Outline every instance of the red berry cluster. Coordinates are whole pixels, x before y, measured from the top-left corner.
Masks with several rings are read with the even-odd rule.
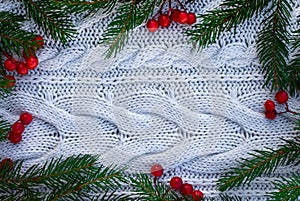
[[[294,114],[298,114],[295,112],[290,110],[288,106],[288,101],[289,97],[287,92],[283,90],[279,91],[275,94],[275,100],[276,100],[278,104],[285,104],[285,111],[281,112],[277,112],[277,111],[275,108],[275,102],[271,100],[266,100],[264,104],[265,110],[265,117],[272,120],[275,119],[278,114],[281,114],[289,112]]]
[[[187,24],[191,25],[195,23],[196,21],[196,16],[195,14],[191,12],[187,12],[183,5],[180,2],[180,5],[184,8],[181,10],[172,8],[171,5],[171,0],[169,6],[169,10],[167,13],[163,13],[162,10],[163,6],[166,1],[165,0],[161,7],[157,13],[152,19],[148,20],[148,21],[146,25],[148,29],[150,32],[154,32],[158,30],[159,26],[165,28],[165,27],[169,27],[172,21],[181,24]],[[156,18],[157,16],[157,20]]]
[[[183,183],[183,182],[182,178],[176,176],[170,179],[170,186],[172,190],[179,191],[182,195],[186,196],[190,196],[192,197],[194,201],[200,201],[204,199],[204,194],[199,190],[195,190],[191,184],[187,183]],[[155,179],[162,176],[164,171],[161,165],[160,164],[156,164],[151,167],[151,173],[155,178]]]
[[[28,52],[23,51],[23,59],[19,61],[18,61],[11,56],[4,52],[4,54],[7,58],[4,62],[4,66],[7,71],[12,71],[16,70],[20,75],[24,75],[28,74],[28,71],[31,70],[35,69],[38,65],[38,58],[36,57],[35,50],[42,47],[44,43],[43,38],[40,36],[36,36],[33,40],[34,42],[35,40],[37,45],[36,48],[33,48]]]
[[[22,133],[23,133],[25,129],[25,125],[29,125],[32,121],[32,115],[30,113],[26,112],[25,112],[21,114],[19,120],[14,123],[11,127],[11,131],[9,133],[8,137],[9,141],[15,144],[19,143],[22,139]]]

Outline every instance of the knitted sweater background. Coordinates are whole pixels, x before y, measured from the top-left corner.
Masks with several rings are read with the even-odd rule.
[[[274,99],[275,93],[264,87],[264,77],[257,56],[256,42],[257,32],[262,29],[259,25],[266,17],[263,11],[259,17],[254,17],[236,28],[236,31],[225,32],[216,43],[198,52],[183,33],[190,26],[173,24],[168,28],[160,28],[156,33],[149,33],[144,24],[129,32],[129,40],[124,49],[113,58],[105,59],[103,55],[108,48],[97,44],[115,12],[104,14],[100,12],[93,16],[75,21],[78,34],[65,48],[45,36],[46,45],[37,52],[40,63],[38,67],[25,76],[15,74],[17,81],[14,95],[0,101],[1,106],[0,113],[13,123],[18,119],[22,111],[30,112],[34,118],[32,123],[26,129],[21,143],[14,145],[8,142],[0,142],[0,157],[9,157],[14,160],[25,159],[25,168],[53,157],[68,156],[79,153],[100,155],[100,161],[106,165],[114,164],[128,167],[128,173],[148,172],[154,163],[160,163],[167,172],[161,181],[168,182],[171,177],[177,175],[201,190],[208,197],[215,197],[219,192],[216,186],[217,179],[230,167],[236,164],[237,159],[248,156],[247,152],[267,147],[274,148],[283,143],[280,138],[289,139],[298,134],[295,130],[295,117],[287,113],[272,120],[265,119],[263,103],[268,99]],[[271,176],[258,178],[252,183],[230,192],[234,195],[238,195],[251,200],[267,200],[263,195],[272,189],[271,181],[277,178],[299,170],[299,167],[280,168]],[[223,1],[217,0],[203,0],[187,5],[189,11],[201,14],[218,6]],[[24,7],[16,1],[2,0],[0,4],[0,11],[8,10],[18,13],[24,13]],[[297,16],[300,12],[300,0],[293,2],[291,29],[295,29]],[[290,97],[289,106],[291,110],[299,109],[300,96]],[[43,36],[43,33],[29,21],[23,29],[38,31]],[[284,110],[284,106],[276,105],[277,110]]]

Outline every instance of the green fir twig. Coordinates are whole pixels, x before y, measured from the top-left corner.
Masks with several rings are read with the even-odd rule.
[[[195,41],[199,48],[204,48],[211,44],[216,42],[216,41],[221,35],[225,31],[229,31],[233,28],[235,29],[238,25],[244,22],[254,16],[259,14],[262,10],[269,2],[269,0],[225,0],[217,9],[209,11],[206,13],[198,16],[200,22],[195,25],[193,29],[186,31],[187,35],[191,37],[191,41]]]
[[[89,193],[104,193],[108,190],[114,190],[122,184],[127,182],[123,175],[123,170],[113,167],[105,167],[102,165],[97,163],[97,157],[89,155],[80,155],[76,156],[71,156],[63,160],[62,158],[54,159],[47,162],[42,166],[34,165],[28,169],[25,173],[21,173],[23,161],[16,162],[14,168],[10,171],[0,171],[0,190],[1,200],[63,200],[67,199],[76,200],[86,199],[93,196]]]
[[[132,2],[127,2],[119,6],[117,10],[117,15],[109,25],[102,38],[100,43],[104,45],[108,45],[109,49],[106,52],[106,57],[108,58],[112,56],[117,54],[124,46],[127,41],[129,31],[133,29],[143,23],[153,11],[157,0],[146,0],[139,3],[135,0],[130,1]]]
[[[283,140],[287,143],[283,145],[278,149],[257,150],[253,153],[250,153],[251,159],[242,158],[238,163],[238,166],[231,168],[224,177],[218,180],[219,189],[222,191],[228,190],[241,185],[249,183],[255,179],[263,174],[269,174],[275,171],[276,167],[283,166],[292,164],[295,165],[299,165],[300,159],[300,136],[296,136],[293,140]]]
[[[268,8],[267,13],[268,17],[265,22],[265,26],[262,31],[259,32],[258,37],[258,53],[259,59],[262,65],[263,72],[266,76],[265,83],[272,83],[271,89],[277,89],[286,88],[287,80],[285,79],[285,75],[287,68],[287,59],[289,56],[289,52],[288,45],[290,41],[290,34],[288,30],[289,22],[291,18],[291,14],[292,8],[290,4],[287,0],[279,0],[275,1],[272,1],[272,5]]]
[[[295,173],[294,172],[290,178],[281,178],[281,180],[277,180],[274,182],[273,183],[277,191],[270,194],[270,201],[283,201],[281,200],[288,201],[297,201],[300,195],[300,174]]]
[[[0,30],[1,28],[0,36],[0,47],[1,53],[0,51],[1,55],[3,50],[4,51],[11,54],[15,53],[20,55],[22,50],[22,49],[27,50],[31,48],[36,46],[36,42],[31,41],[32,38],[34,38],[34,34],[30,32],[21,29],[22,25],[22,24],[25,20],[25,18],[19,15],[4,11],[0,12]]]
[[[93,1],[79,0],[54,0],[56,4],[63,7],[63,8],[67,13],[74,14],[74,13],[79,14],[85,13],[85,17],[95,13],[101,9],[103,10],[103,13],[107,13],[112,11],[112,10],[115,6],[117,2],[117,0],[97,0]]]
[[[10,123],[7,121],[1,116],[0,117],[0,141],[6,141],[7,139],[8,133],[10,130]]]
[[[23,0],[26,10],[27,16],[33,19],[37,25],[42,28],[45,33],[51,35],[54,40],[60,40],[64,44],[73,37],[76,32],[74,25],[70,16],[57,4],[52,0],[35,1],[33,0]]]

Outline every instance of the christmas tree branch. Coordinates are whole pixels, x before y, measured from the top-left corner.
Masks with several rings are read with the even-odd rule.
[[[300,88],[300,29],[299,29],[295,31],[291,41],[292,47],[292,49],[290,55],[292,55],[292,57],[287,67],[286,74],[286,80],[290,80],[289,85],[286,86],[289,87],[289,91],[291,95],[294,95]]]
[[[287,29],[291,17],[290,13],[292,10],[291,6],[288,1],[284,0],[278,0],[273,2],[272,6],[267,10],[268,14],[270,15],[265,22],[265,26],[262,31],[258,34],[258,54],[260,61],[262,65],[263,71],[266,75],[265,83],[269,83],[272,82],[272,89],[278,89],[285,88],[287,81],[284,76],[286,71],[287,63],[286,61],[289,56],[288,43],[289,45],[290,35]]]
[[[61,158],[57,159],[53,159],[49,162],[47,162],[41,167],[37,165],[34,165],[28,169],[25,173],[21,174],[22,162],[18,162],[12,170],[8,171],[0,171],[0,190],[5,197],[5,200],[15,199],[19,200],[23,200],[30,195],[30,199],[51,200],[71,199],[78,200],[89,197],[89,193],[93,191],[99,193],[118,188],[121,184],[127,182],[123,175],[123,170],[112,167],[105,167],[97,163],[97,157],[86,155],[70,156],[64,160]],[[45,191],[41,191],[41,189],[46,189]]]
[[[0,30],[1,28],[0,37],[0,49],[7,52],[21,54],[21,47],[26,50],[30,49],[36,45],[36,42],[31,41],[31,40],[34,36],[32,33],[21,29],[22,23],[24,22],[24,18],[22,16],[3,11],[4,12],[0,12]]]
[[[138,200],[144,201],[142,200],[149,201],[160,201],[177,200],[181,200],[181,198],[184,200],[188,200],[188,198],[183,196],[179,197],[174,191],[170,189],[170,187],[165,184],[161,182],[157,182],[157,180],[153,181],[153,178],[148,176],[147,174],[137,174],[135,178],[131,178],[131,185],[133,188],[133,194],[139,197],[135,198]]]
[[[273,183],[275,185],[275,189],[279,189],[278,190],[277,192],[272,192],[270,196],[271,199],[269,200],[276,201],[283,201],[281,200],[288,201],[293,201],[297,200],[299,195],[300,195],[300,175],[295,173],[289,178],[281,178],[281,180],[278,180]]]
[[[1,115],[0,117],[0,141],[6,141],[7,139],[8,133],[10,130],[10,126],[9,122],[8,122],[5,120],[4,119]]]
[[[229,171],[223,178],[219,179],[218,184],[221,191],[227,190],[245,183],[248,183],[252,181],[257,177],[261,176],[263,174],[269,174],[273,172],[278,166],[283,165],[298,164],[300,161],[300,136],[294,138],[294,140],[285,140],[286,144],[281,146],[280,148],[275,150],[271,149],[268,149],[264,151],[256,151],[249,155],[253,157],[251,159],[247,159],[243,158],[238,162],[238,166],[230,169]]]
[[[211,11],[209,11],[205,14],[198,16],[200,23],[196,24],[193,29],[186,32],[188,36],[190,36],[192,41],[194,41],[198,44],[199,48],[203,48],[215,42],[220,35],[225,31],[229,31],[230,29],[234,28],[245,21],[250,18],[254,15],[259,13],[269,2],[268,0],[227,0],[220,5],[220,9],[216,9]]]
[[[56,4],[60,5],[58,6],[63,6],[64,10],[69,13],[78,13],[87,12],[87,14],[86,16],[90,14],[95,13],[99,10],[102,9],[104,10],[104,13],[109,12],[112,10],[117,2],[117,0],[97,0],[93,1],[73,0],[54,0]]]
[[[62,8],[52,0],[35,1],[31,0],[23,0],[27,13],[28,17],[31,17],[35,22],[38,25],[43,29],[46,34],[50,34],[55,40],[59,40],[63,43],[66,43],[68,39],[70,39],[76,32],[73,24],[71,19],[64,10],[60,9]]]
[[[153,11],[155,4],[157,0],[147,0],[143,1],[138,4],[136,0],[132,0],[131,2],[122,4],[117,10],[118,15],[114,19],[108,26],[108,28],[103,35],[103,37],[100,44],[109,45],[109,48],[106,53],[106,57],[110,57],[114,54],[115,55],[123,48],[125,43],[126,43],[127,37],[128,32],[144,22]]]

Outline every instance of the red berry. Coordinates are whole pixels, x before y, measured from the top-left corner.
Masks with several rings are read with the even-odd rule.
[[[0,164],[0,169],[1,169],[5,166],[9,168],[9,170],[12,170],[13,168],[13,162],[10,158],[6,158],[2,160]]]
[[[24,124],[21,122],[18,121],[14,123],[11,127],[11,131],[12,133],[20,135],[24,132],[25,128]]]
[[[21,134],[17,134],[13,132],[9,132],[9,134],[8,138],[10,142],[15,144],[19,143],[22,139],[22,135]]]
[[[11,88],[15,86],[16,80],[14,76],[11,76],[7,75],[3,78],[8,81],[7,85],[3,87],[6,88]]]
[[[171,18],[174,22],[178,22],[178,19],[179,13],[182,12],[178,9],[174,9],[173,11],[172,9]]]
[[[44,40],[42,36],[37,36],[31,40],[34,42],[34,41],[38,42],[35,44],[37,44],[36,48],[41,48],[44,44]]]
[[[266,110],[265,113],[265,117],[272,120],[276,118],[277,114],[276,110],[271,110],[273,111]]]
[[[182,184],[183,184],[183,182],[181,178],[177,176],[173,177],[170,181],[170,186],[175,190],[176,190],[180,189]]]
[[[28,69],[25,63],[18,63],[16,69],[16,70],[20,75],[24,75],[28,74]]]
[[[149,20],[147,23],[147,27],[150,32],[154,32],[158,30],[159,26],[159,25],[158,21],[157,21],[153,19]]]
[[[183,195],[188,196],[186,195],[191,195],[193,192],[193,186],[192,185],[188,183],[184,183],[184,185],[183,183],[180,189],[180,191]]]
[[[163,173],[164,170],[163,169],[161,165],[160,164],[156,164],[152,166],[151,169],[151,174],[155,177],[161,177]]]
[[[282,91],[277,92],[275,96],[276,101],[280,104],[286,103],[287,102],[289,97],[287,93],[287,92],[284,91],[284,90],[280,90]]]
[[[180,11],[178,14],[178,23],[183,24],[187,23],[188,21],[188,14],[184,11]]]
[[[170,15],[164,14],[163,14],[159,16],[158,19],[159,25],[162,27],[167,27],[171,24],[171,20],[169,16]]]
[[[264,104],[264,106],[267,111],[271,111],[275,110],[275,105],[274,101],[270,100],[267,100]]]
[[[35,69],[38,65],[38,58],[35,56],[29,56],[26,60],[26,67],[30,70],[31,70]]]
[[[196,15],[193,13],[188,13],[188,17],[187,24],[191,24],[190,25],[195,23],[196,21]]]
[[[192,194],[192,196],[195,201],[199,201],[203,200],[204,196],[204,195],[201,191],[197,190],[194,190]]]
[[[6,59],[4,63],[4,66],[7,71],[14,71],[15,70],[17,65],[16,62],[9,59]]]
[[[29,125],[32,121],[32,115],[30,113],[26,112],[24,114],[23,112],[20,116],[20,121],[25,125]]]

